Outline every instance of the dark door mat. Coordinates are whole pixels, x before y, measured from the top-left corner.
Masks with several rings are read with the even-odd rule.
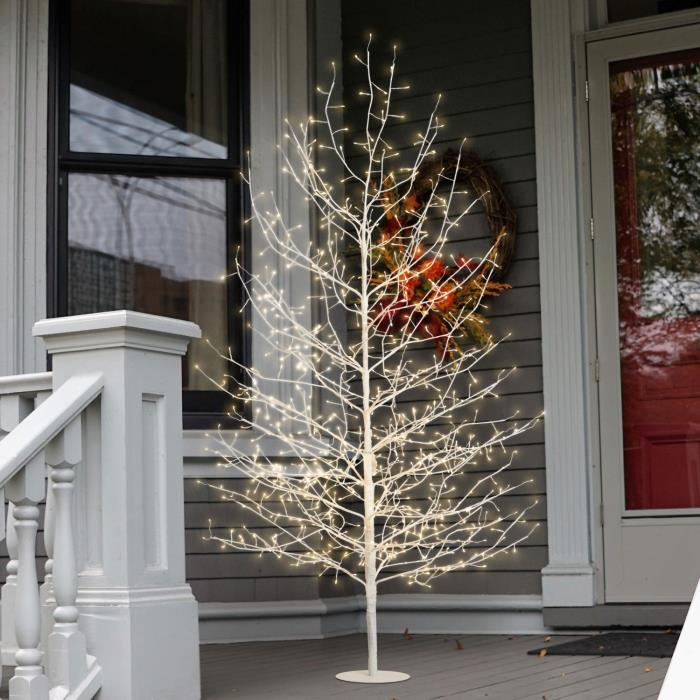
[[[526,653],[530,655],[613,656],[638,656],[663,658],[672,656],[679,636],[679,633],[646,633],[624,632],[612,632],[587,637],[577,640],[531,650]]]

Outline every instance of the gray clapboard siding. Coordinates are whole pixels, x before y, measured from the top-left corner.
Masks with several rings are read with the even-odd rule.
[[[319,595],[319,583],[318,576],[287,578],[278,577],[268,578],[261,577],[251,578],[228,576],[221,578],[200,578],[196,576],[196,566],[191,563],[188,555],[188,581],[195,597],[200,602],[216,602],[233,603],[262,601],[297,600],[317,599]],[[348,594],[344,592],[339,595]]]
[[[208,539],[208,529],[192,529],[187,532],[186,543],[189,552],[194,555],[200,555],[204,554],[215,555],[220,551],[218,543]],[[546,525],[541,521],[534,520],[524,523],[519,523],[514,527],[514,531],[520,535],[530,530],[531,524],[536,522],[541,523],[523,546],[546,546]],[[511,479],[512,482],[518,482],[520,478],[520,474],[516,475],[518,476]],[[537,484],[533,484],[527,490],[539,488]],[[221,535],[225,535],[225,530],[213,531]],[[256,529],[257,533],[265,532],[265,528]],[[489,533],[486,533],[485,540],[490,542]],[[492,533],[491,538],[497,536]],[[525,478],[529,477],[526,473]],[[232,553],[230,549],[228,553]]]
[[[398,45],[397,83],[412,86],[395,101],[395,109],[406,118],[386,131],[387,140],[407,159],[411,145],[433,108],[438,91],[441,95],[439,114],[443,127],[434,145],[438,152],[458,145],[462,139],[495,169],[517,214],[519,227],[516,252],[506,280],[514,288],[487,303],[491,329],[496,337],[505,337],[500,346],[483,360],[475,374],[482,385],[501,370],[516,365],[520,368],[499,387],[500,398],[485,400],[480,407],[480,417],[497,419],[518,410],[521,418],[537,416],[542,410],[540,303],[531,64],[529,3],[518,0],[496,0],[490,3],[471,3],[448,0],[439,2],[439,11],[426,13],[424,3],[402,0],[387,0],[379,4],[368,0],[346,0],[343,4],[343,28],[346,123],[351,130],[345,147],[357,167],[364,159],[354,146],[353,127],[363,124],[364,104],[358,94],[363,85],[364,69],[351,59],[353,53],[364,53],[368,34],[372,31],[372,62],[381,69],[389,63],[391,45]],[[489,561],[487,571],[463,570],[434,581],[430,592],[473,593],[539,593],[540,585],[539,571],[547,562],[543,430],[541,425],[513,441],[518,449],[510,471],[499,476],[499,482],[516,484],[527,481],[516,493],[501,499],[504,514],[532,504],[528,520],[541,525],[516,553]],[[488,248],[490,235],[480,210],[467,217],[448,247],[448,253],[481,254]],[[406,410],[418,409],[428,397],[408,394],[400,399]],[[464,489],[483,473],[477,465],[464,481]],[[407,592],[407,585],[396,581],[387,592]],[[414,351],[418,357],[432,352],[429,343]],[[350,324],[348,341],[357,341],[358,333]]]
[[[190,528],[203,529],[208,527],[209,520],[212,519],[216,522],[245,523],[252,528],[265,526],[265,522],[244,511],[235,502],[223,502],[219,503],[192,503],[186,505],[186,515]],[[536,499],[530,494],[519,493],[510,497],[502,503],[504,514],[516,510],[521,510],[532,505]],[[531,518],[535,520],[543,520],[546,513],[544,498],[539,498],[536,505],[531,513]]]
[[[529,3],[518,0],[500,0],[496,3],[465,2],[461,0],[440,0],[439,5],[428,6],[418,0],[403,2],[372,3],[365,0],[343,0],[343,35],[352,37],[355,42],[349,48],[352,53],[361,51],[370,32],[374,35],[374,43],[379,57],[387,56],[395,43],[407,57],[415,49],[427,49],[425,56],[414,55],[413,59],[418,66],[430,66],[432,49],[450,43],[454,43],[454,51],[451,55],[452,62],[460,60],[463,54],[463,47],[467,47],[471,40],[490,35],[497,37],[509,29],[521,30],[523,21],[529,22]],[[345,84],[352,84],[352,77],[348,76]]]
[[[491,331],[496,337],[509,338],[500,342],[505,343],[510,342],[515,343],[525,340],[541,338],[541,325],[539,311],[519,314],[499,314],[492,308],[489,314],[490,327]]]
[[[494,90],[492,84],[480,84],[457,87],[442,95],[440,105],[440,115],[448,119],[455,114],[462,114],[477,113],[482,110],[494,109],[506,105],[524,104],[532,101],[532,83],[529,76],[499,81],[499,90]],[[426,114],[435,106],[435,97],[434,93],[419,95],[410,93],[401,99],[400,106],[401,110],[408,115]],[[408,70],[405,61],[401,60],[399,66],[400,71]],[[465,112],[464,105],[469,105]]]

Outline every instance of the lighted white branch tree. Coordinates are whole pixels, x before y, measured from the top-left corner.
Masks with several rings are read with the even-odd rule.
[[[434,154],[433,142],[440,126],[435,110],[416,144],[412,165],[399,169],[397,153],[387,142],[387,128],[402,117],[392,113],[392,99],[401,88],[394,83],[394,63],[383,87],[375,79],[367,58],[356,57],[367,69],[367,114],[358,146],[366,156],[360,169],[353,167],[343,145],[346,127],[336,126],[342,105],[333,105],[335,81],[324,95],[323,117],[289,129],[290,149],[282,148],[289,176],[317,210],[320,232],[315,242],[298,240],[300,228],[283,218],[271,192],[252,196],[252,213],[263,240],[253,252],[272,262],[255,277],[239,266],[237,270],[254,318],[253,331],[279,363],[280,372],[265,370],[259,356],[236,372],[246,377],[230,394],[247,405],[238,417],[253,433],[254,450],[218,433],[215,451],[222,456],[222,464],[242,472],[241,489],[213,485],[223,497],[238,502],[263,529],[243,526],[223,537],[211,535],[225,548],[285,556],[295,565],[314,565],[319,573],[347,577],[363,587],[366,595],[368,670],[339,676],[367,682],[402,680],[406,674],[377,671],[377,587],[396,579],[427,588],[435,577],[456,570],[485,567],[491,556],[512,550],[530,533],[525,510],[501,512],[498,498],[520,487],[503,479],[513,455],[502,444],[530,427],[534,421],[494,403],[500,384],[513,370],[499,371],[481,385],[473,373],[480,361],[497,347],[497,342],[476,343],[469,335],[483,319],[478,312],[496,266],[491,250],[480,260],[449,259],[445,246],[474,203],[457,186],[456,175],[438,171],[419,208],[413,192],[419,172]],[[297,268],[312,277],[317,293],[296,307],[279,289],[279,269]],[[318,162],[321,149],[327,149],[343,169],[342,181],[331,184]],[[426,323],[431,308],[449,309],[449,324]],[[283,445],[287,460],[267,457],[262,443]],[[267,390],[279,381],[290,385],[288,401]],[[308,305],[320,308],[320,321],[309,325]],[[414,293],[417,282],[432,285],[420,300]],[[435,264],[442,272],[438,282],[427,281]],[[470,475],[476,464],[487,464],[490,471]],[[337,321],[339,313],[350,329],[348,339]],[[414,352],[430,343],[435,352]],[[231,379],[210,378],[222,387]]]

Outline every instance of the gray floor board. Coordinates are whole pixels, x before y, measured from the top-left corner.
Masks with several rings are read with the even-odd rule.
[[[658,694],[669,660],[625,657],[597,657],[527,656],[526,651],[545,644],[542,636],[418,635],[408,640],[402,635],[380,635],[380,667],[412,673],[411,681],[389,686],[368,686],[343,683],[334,679],[335,672],[365,667],[365,639],[361,634],[331,639],[202,646],[203,700],[395,700],[608,700],[649,700]],[[575,638],[561,636],[556,642]]]
[[[592,693],[598,688],[604,688],[606,692],[612,692],[610,689],[620,677],[626,677],[635,678],[643,674],[643,664],[640,664],[640,659],[635,659],[624,657],[612,657],[612,663],[602,664],[603,659],[594,657],[587,667],[579,671],[546,680],[548,695],[548,700],[562,700],[571,697],[572,693],[585,691]],[[527,687],[522,694],[522,700],[539,700],[540,694],[540,687]]]

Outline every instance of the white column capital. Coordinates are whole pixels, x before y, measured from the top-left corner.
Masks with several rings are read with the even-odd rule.
[[[33,336],[42,338],[49,354],[53,354],[109,348],[133,348],[183,356],[191,339],[201,338],[201,330],[195,323],[127,310],[119,310],[108,312],[47,319],[35,323],[32,332]]]

